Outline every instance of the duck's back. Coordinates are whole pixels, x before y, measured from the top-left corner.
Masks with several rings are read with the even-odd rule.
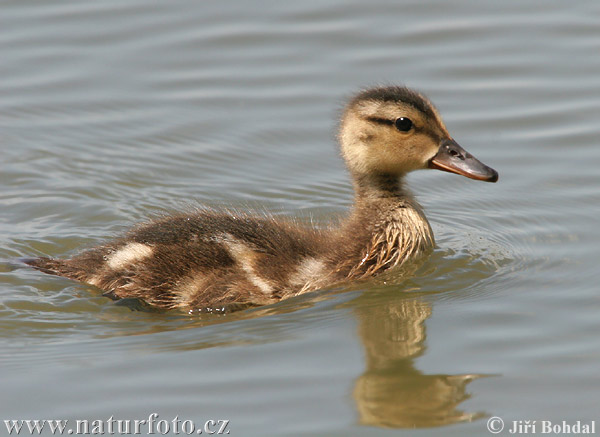
[[[202,211],[195,214],[171,216],[140,226],[123,237],[98,247],[90,249],[71,259],[61,260],[42,258],[29,261],[30,264],[45,272],[67,277],[97,286],[116,298],[137,297],[162,308],[219,308],[223,306],[245,306],[262,305],[278,301],[293,290],[301,290],[317,272],[319,266],[314,261],[323,249],[323,234],[317,230],[267,216],[255,217],[230,212],[226,214],[212,211]]]

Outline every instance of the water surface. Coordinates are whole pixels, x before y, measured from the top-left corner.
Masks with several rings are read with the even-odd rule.
[[[600,6],[594,2],[525,1],[509,3],[433,2],[175,2],[5,2],[0,17],[0,211],[0,316],[3,419],[143,419],[156,412],[163,419],[229,419],[231,435],[396,435],[400,427],[405,435],[487,435],[486,418],[499,415],[508,424],[515,420],[597,420],[600,310],[597,280],[600,202],[598,123],[600,116]],[[19,267],[13,260],[26,256],[69,256],[152,216],[205,204],[261,209],[323,223],[347,210],[353,194],[335,145],[336,122],[343,100],[362,86],[400,82],[422,90],[436,103],[456,141],[501,173],[498,184],[484,184],[442,172],[420,172],[408,178],[436,233],[437,249],[412,277],[396,275],[339,289],[324,290],[264,308],[223,316],[201,317],[151,311],[108,301],[95,288]]]

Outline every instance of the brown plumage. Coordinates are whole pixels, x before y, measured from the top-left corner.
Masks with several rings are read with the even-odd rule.
[[[231,211],[201,210],[192,214],[173,215],[139,226],[120,238],[66,260],[39,258],[25,261],[30,265],[46,273],[63,276],[96,286],[114,298],[139,298],[156,307],[201,310],[237,309],[273,303],[285,298],[344,281],[372,276],[430,252],[434,245],[433,233],[421,208],[402,183],[402,177],[411,170],[435,168],[460,174],[475,179],[496,182],[498,174],[466,152],[451,138],[436,109],[423,95],[404,87],[379,87],[363,91],[350,100],[342,117],[339,136],[341,151],[353,180],[355,191],[355,202],[349,215],[340,225],[325,229],[301,226],[293,221],[265,216],[255,217]]]

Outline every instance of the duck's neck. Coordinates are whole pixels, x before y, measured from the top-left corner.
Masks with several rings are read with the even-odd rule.
[[[347,254],[347,260],[353,264],[346,275],[351,278],[366,277],[404,263],[409,260],[429,251],[433,248],[434,242],[432,230],[420,206],[409,191],[404,187],[401,178],[384,175],[371,175],[354,178],[356,193],[355,203],[351,215],[343,228],[342,232],[350,250],[356,252]]]
[[[360,222],[364,225],[401,221],[405,227],[421,229],[420,223],[426,224],[429,230],[429,225],[422,209],[408,188],[406,188],[401,177],[384,174],[376,174],[365,176],[354,177],[355,193],[355,199],[350,219],[354,226]]]
[[[362,199],[369,200],[373,200],[387,198],[404,198],[408,197],[412,198],[412,195],[403,187],[403,177],[397,175],[393,175],[385,173],[378,173],[374,174],[354,174],[353,177],[356,199],[357,201]]]

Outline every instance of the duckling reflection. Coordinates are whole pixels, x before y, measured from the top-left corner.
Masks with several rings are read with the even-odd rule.
[[[430,304],[422,299],[402,295],[390,302],[387,298],[384,305],[375,305],[367,301],[371,299],[369,292],[352,302],[359,322],[359,334],[365,349],[367,370],[356,380],[353,394],[360,417],[360,424],[393,428],[408,428],[441,426],[464,421],[470,421],[483,415],[482,413],[468,413],[458,409],[459,404],[470,397],[466,390],[467,383],[484,375],[464,374],[455,375],[441,374],[426,375],[414,367],[414,360],[424,354],[426,334],[425,321],[431,315],[432,309]]]

